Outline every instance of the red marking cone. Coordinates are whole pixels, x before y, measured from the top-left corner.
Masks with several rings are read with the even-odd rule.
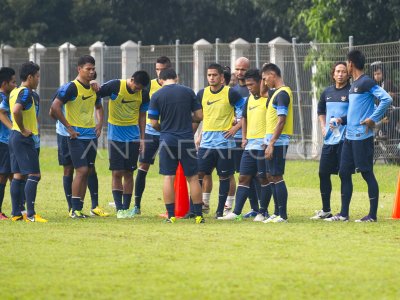
[[[394,219],[400,219],[400,172],[398,176],[398,177],[396,193],[395,194],[394,204],[393,208],[392,217]]]
[[[174,181],[175,199],[175,216],[179,218],[185,216],[186,214],[189,210],[189,196],[187,184],[183,169],[181,163],[179,163],[176,173],[175,182]]]

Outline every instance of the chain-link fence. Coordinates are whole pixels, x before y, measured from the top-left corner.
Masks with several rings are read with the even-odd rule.
[[[322,137],[318,123],[317,110],[318,100],[322,90],[333,83],[330,75],[331,67],[335,62],[345,60],[347,52],[352,47],[362,50],[366,57],[366,73],[374,78],[374,72],[380,68],[383,78],[379,82],[394,98],[393,106],[387,113],[385,118],[377,127],[375,157],[386,162],[399,162],[400,124],[400,98],[399,94],[400,80],[400,42],[354,46],[347,43],[321,44],[312,43],[300,44],[294,40],[290,43],[281,39],[271,43],[260,43],[258,39],[253,43],[244,42],[239,45],[222,43],[217,39],[214,44],[207,43],[201,50],[202,60],[198,60],[199,54],[193,45],[181,45],[178,40],[175,45],[143,46],[139,43],[133,58],[135,67],[126,74],[138,69],[146,70],[154,79],[156,59],[160,56],[168,56],[179,76],[180,83],[193,88],[197,85],[201,87],[207,85],[206,76],[196,79],[195,73],[206,74],[206,68],[210,63],[217,62],[224,66],[230,66],[234,72],[233,63],[237,55],[250,58],[252,68],[260,67],[267,62],[274,62],[281,68],[285,84],[292,88],[294,97],[294,134],[289,151],[289,157],[295,158],[318,159],[322,143]],[[40,56],[41,78],[39,92],[41,97],[40,122],[42,146],[56,146],[55,125],[48,115],[51,100],[58,87],[66,82],[60,82],[63,77],[65,81],[73,80],[77,73],[77,59],[84,54],[92,54],[94,50],[88,47],[68,48],[66,56],[67,68],[61,68],[61,56],[59,48],[48,48]],[[121,77],[123,68],[121,46],[103,46],[96,55],[96,67],[98,71],[98,81],[102,82]],[[40,55],[31,51],[31,57],[26,48],[17,48],[8,53],[8,61],[1,55],[3,63],[15,69],[19,78],[18,70],[20,65],[29,59],[36,59]],[[100,145],[106,146],[106,125]],[[106,117],[107,115],[107,98],[104,103]],[[62,77],[63,71],[67,75]]]

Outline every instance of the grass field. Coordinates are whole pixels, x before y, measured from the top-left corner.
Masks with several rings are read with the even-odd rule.
[[[379,222],[372,224],[312,222],[308,218],[321,206],[318,185],[318,162],[288,161],[286,172],[286,180],[289,191],[289,224],[263,224],[250,221],[223,223],[208,216],[205,224],[195,225],[193,220],[180,220],[175,224],[164,224],[157,215],[165,211],[161,196],[162,181],[156,165],[149,173],[142,206],[142,215],[130,220],[117,220],[114,215],[108,218],[91,218],[87,220],[68,219],[62,186],[62,171],[56,162],[56,149],[44,148],[41,153],[42,179],[38,189],[37,212],[50,220],[47,224],[1,221],[0,226],[0,299],[230,299],[357,299],[400,299],[400,221],[390,220],[396,182],[399,170],[398,166],[376,165],[375,171],[380,187]],[[106,152],[101,151],[96,163],[100,182],[100,204],[112,213],[107,204],[112,199],[110,185],[111,181]],[[369,206],[366,185],[359,174],[354,179],[354,193],[350,213],[351,220],[364,216]],[[339,210],[339,180],[335,177],[333,183],[332,209],[335,213]],[[3,211],[10,213],[10,196],[7,188]],[[218,183],[215,182],[211,201],[215,210]],[[85,212],[89,209],[90,196],[85,202]]]

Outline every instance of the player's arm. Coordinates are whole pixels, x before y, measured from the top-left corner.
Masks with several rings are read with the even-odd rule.
[[[288,113],[288,109],[290,100],[289,96],[286,92],[282,91],[279,95],[276,96],[278,121],[273,134],[269,143],[265,151],[265,157],[269,160],[271,160],[273,156],[274,146],[276,142],[279,138],[282,132],[286,122],[286,118]]]
[[[4,99],[0,104],[0,120],[8,129],[12,129],[12,123],[8,117],[8,112],[10,111],[9,106],[9,105]]]
[[[197,97],[193,91],[189,89],[189,90],[191,101],[192,121],[192,125],[193,133],[196,133],[197,130],[201,121],[203,120],[203,113],[201,104]]]
[[[140,140],[140,146],[139,150],[140,152],[144,152],[145,148],[145,135],[146,119],[146,115],[149,107],[150,99],[149,92],[143,88],[142,93],[142,103],[139,110],[139,120]]]
[[[230,104],[235,108],[235,112],[236,114],[237,110],[241,110],[247,100],[244,100],[238,92],[232,89],[229,89],[229,93],[228,95]],[[224,137],[227,138],[233,137],[241,127],[242,123],[241,122],[237,122],[234,126],[232,126],[229,130],[225,132]]]
[[[372,94],[380,101],[378,106],[370,117],[360,122],[361,125],[366,125],[368,130],[374,127],[377,122],[382,118],[387,109],[393,101],[392,98],[384,89],[377,85],[375,85],[368,91]]]
[[[100,137],[103,125],[104,115],[104,109],[102,103],[101,98],[97,98],[95,106],[95,113],[97,122],[95,128],[95,130],[97,138],[99,138]]]
[[[325,138],[326,135],[326,107],[325,94],[325,90],[321,95],[318,103],[317,112],[322,134]]]
[[[34,105],[32,97],[32,93],[27,89],[22,89],[24,90],[21,90],[18,96],[12,112],[14,122],[17,124],[20,129],[22,135],[26,137],[31,136],[32,132],[24,127],[23,116],[23,111],[27,106],[28,104],[33,105]]]
[[[148,113],[148,117],[150,120],[151,125],[156,131],[160,131],[161,129],[161,127],[159,121],[160,116],[158,104],[158,99],[156,93],[151,98]]]
[[[243,111],[241,120],[242,126],[242,142],[241,147],[244,148],[247,144],[247,113],[248,101],[246,101],[245,106],[244,104]]]
[[[263,97],[268,98],[268,87],[262,79],[260,82],[260,96]]]

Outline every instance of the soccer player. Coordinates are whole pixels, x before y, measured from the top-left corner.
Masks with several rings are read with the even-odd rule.
[[[199,123],[202,119],[202,113],[201,106],[196,99],[195,93],[187,87],[176,84],[177,80],[177,73],[172,69],[164,69],[159,75],[163,85],[162,89],[153,94],[148,112],[153,128],[161,132],[160,137],[160,174],[164,175],[163,195],[168,215],[166,222],[171,223],[175,223],[175,202],[174,183],[176,170],[180,161],[190,188],[190,195],[193,203],[193,207],[196,215],[195,220],[196,223],[204,223],[204,219],[202,215],[202,208],[201,187],[198,179],[194,140],[194,135],[192,123]]]
[[[16,221],[23,220],[21,209],[21,205],[25,197],[27,208],[26,222],[39,222],[43,223],[48,221],[35,213],[35,203],[37,191],[37,186],[41,178],[38,152],[35,148],[35,143],[33,137],[38,135],[38,126],[35,103],[33,96],[32,90],[36,89],[39,83],[40,74],[38,65],[32,62],[22,64],[20,71],[21,86],[15,89],[11,92],[9,101],[13,124],[9,139],[9,145],[11,165],[11,172],[14,174],[10,189],[12,202],[12,221]],[[26,180],[24,190],[21,188],[24,184]]]
[[[148,91],[142,89],[150,83],[149,75],[144,71],[137,71],[128,79],[118,79],[112,80],[102,85],[98,93],[102,97],[109,97],[108,122],[108,134],[110,170],[112,171],[112,192],[117,212],[117,218],[129,218],[133,217],[135,213],[135,209],[129,211],[133,189],[133,173],[137,168],[137,163],[139,151],[143,151],[145,146],[144,141],[146,121],[146,114],[150,100]]]
[[[323,219],[332,217],[330,203],[332,187],[331,178],[331,174],[338,174],[339,170],[341,153],[346,126],[342,124],[336,128],[330,128],[330,123],[329,121],[332,117],[337,118],[341,116],[346,115],[349,103],[348,96],[350,88],[349,78],[345,62],[336,62],[333,67],[331,74],[334,84],[325,89],[321,95],[317,111],[322,133],[324,138],[324,143],[321,154],[319,168],[320,190],[322,201],[322,209],[315,211],[315,215],[309,219],[316,220]],[[334,135],[333,129],[338,130],[339,134]]]
[[[148,117],[145,132],[145,146],[144,151],[140,154],[139,159],[139,166],[138,171],[136,176],[135,189],[135,204],[134,208],[135,214],[141,214],[141,203],[142,197],[145,187],[146,182],[146,178],[150,165],[154,164],[155,157],[159,147],[159,141],[160,133],[151,126],[151,122]],[[157,58],[155,66],[157,78],[153,79],[150,83],[149,94],[150,97],[157,91],[162,87],[159,77],[161,71],[167,69],[171,67],[171,62],[169,58],[165,56],[160,56],[162,57]]]
[[[250,69],[245,73],[244,77],[246,85],[251,94],[247,99],[243,109],[242,120],[242,145],[245,149],[241,160],[239,181],[236,193],[235,207],[233,212],[228,213],[226,216],[218,218],[221,220],[242,220],[241,213],[246,200],[250,192],[250,185],[253,178],[257,176],[261,182],[261,197],[260,201],[261,207],[254,221],[264,221],[268,215],[267,208],[272,195],[272,190],[267,178],[265,169],[266,165],[264,154],[263,141],[265,134],[266,123],[267,99],[265,96],[260,94],[261,75],[258,69]]]
[[[9,96],[11,92],[16,86],[15,71],[11,68],[5,67],[0,68],[0,95],[1,99],[0,108],[0,173],[0,220],[7,220],[8,218],[2,211],[2,205],[4,198],[5,189],[8,179],[12,178],[10,160],[9,147],[8,147],[10,131],[12,127],[11,117],[9,109]]]
[[[347,70],[353,80],[349,93],[349,104],[347,115],[336,119],[337,123],[345,125],[347,124],[346,135],[342,150],[339,174],[341,181],[341,212],[332,217],[324,219],[327,221],[349,221],[349,208],[351,200],[353,187],[352,182],[352,174],[359,171],[368,186],[368,192],[370,203],[370,210],[367,216],[355,221],[357,222],[376,222],[379,196],[379,188],[373,170],[374,137],[373,126],[380,120],[391,103],[392,99],[389,94],[372,79],[364,73],[365,57],[361,51],[357,50],[351,50],[347,56]],[[375,98],[380,101],[379,105],[375,110],[374,105]]]
[[[233,137],[235,132],[231,130],[234,117],[234,108],[243,106],[244,101],[238,92],[229,87],[223,85],[223,69],[221,65],[214,63],[209,66],[207,70],[207,78],[209,86],[199,91],[196,97],[203,108],[204,117],[200,146],[198,150],[199,180],[203,180],[204,175],[210,175],[215,167],[220,180],[218,206],[216,212],[216,217],[222,217],[225,203],[229,191],[230,177],[234,172],[234,165],[231,150],[236,146]]]
[[[97,97],[96,93],[90,83],[94,76],[95,72],[95,59],[87,54],[78,59],[78,77],[73,81],[68,83],[59,92],[52,104],[51,109],[55,118],[59,120],[66,128],[69,135],[68,143],[68,147],[75,172],[75,177],[72,183],[71,212],[70,214],[71,218],[84,218],[87,216],[82,213],[83,203],[87,186],[89,173],[93,172],[97,150],[97,139],[101,133],[104,112],[100,97]],[[91,212],[95,214],[100,211],[104,214],[104,210],[95,203],[92,202],[92,207]],[[95,122],[94,111],[96,108],[96,113],[97,125]],[[65,105],[65,117],[62,109],[63,105]]]
[[[287,202],[288,194],[286,185],[283,177],[285,166],[287,149],[289,144],[290,137],[293,133],[293,98],[291,88],[286,86],[281,76],[281,72],[278,66],[272,63],[268,63],[263,66],[262,71],[262,78],[265,85],[271,90],[275,90],[273,94],[269,99],[267,104],[266,125],[266,133],[264,142],[266,146],[265,152],[265,156],[267,160],[266,167],[268,181],[274,185],[276,199],[279,209],[279,216],[274,214],[264,221],[266,223],[272,222],[276,223],[287,222]]]

